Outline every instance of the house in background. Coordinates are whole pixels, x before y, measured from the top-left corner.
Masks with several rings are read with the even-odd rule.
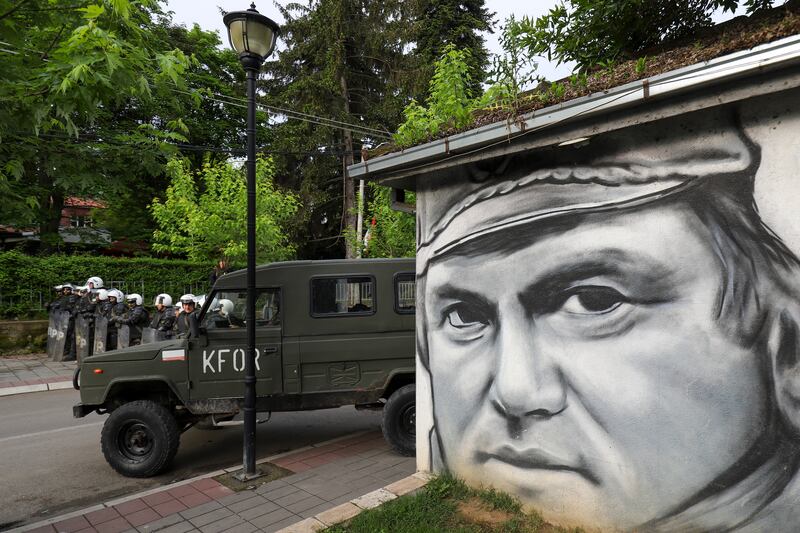
[[[106,230],[95,227],[92,215],[93,210],[107,208],[106,204],[98,200],[88,198],[68,197],[65,201],[59,225],[59,233],[64,243],[68,245],[82,245],[95,246],[104,248],[111,244],[111,234]],[[22,242],[39,241],[38,230],[34,227],[19,227],[0,225],[0,247],[12,246]]]

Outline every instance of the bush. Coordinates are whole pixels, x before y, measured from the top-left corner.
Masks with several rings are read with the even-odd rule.
[[[165,291],[175,299],[186,292],[205,293],[208,289],[208,279],[213,265],[185,261],[148,258],[118,258],[88,255],[70,255],[30,256],[17,251],[0,252],[0,316],[7,318],[32,318],[44,315],[43,304],[53,298],[52,286],[65,283],[82,284],[91,276],[98,276],[102,278],[106,287],[114,286],[126,293],[135,292],[142,295],[146,305],[151,304],[155,295]]]

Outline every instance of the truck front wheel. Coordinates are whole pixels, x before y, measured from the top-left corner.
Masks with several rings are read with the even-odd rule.
[[[101,447],[107,462],[118,472],[127,477],[150,477],[156,475],[168,466],[176,454],[179,444],[180,434],[176,419],[167,408],[155,402],[142,400],[124,404],[112,412],[103,427],[101,438]]]
[[[382,428],[384,437],[391,446],[400,454],[406,456],[415,456],[416,439],[415,430],[415,403],[416,397],[415,384],[409,384],[398,389],[389,398],[384,407]]]

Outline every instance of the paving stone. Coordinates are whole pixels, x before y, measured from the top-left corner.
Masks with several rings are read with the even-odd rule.
[[[175,514],[188,509],[188,507],[184,504],[178,500],[174,499],[169,501],[153,506],[153,508],[160,516],[164,517],[170,515]]]
[[[268,492],[260,493],[265,497],[270,500],[275,500],[298,491],[300,490],[297,486],[291,485],[285,485]]]
[[[250,493],[248,498],[225,506],[232,511],[236,513],[261,505],[267,502],[268,500],[262,496],[258,495],[254,493]]]
[[[255,507],[238,512],[238,515],[246,520],[250,520],[282,508],[273,502],[269,501],[265,501],[265,502]]]
[[[75,533],[97,533],[97,532],[93,527],[89,527],[78,531],[78,532]]]
[[[144,524],[158,520],[162,517],[155,511],[153,509],[147,508],[125,516],[125,518],[132,526],[137,527]]]
[[[218,500],[223,506],[230,507],[230,505],[239,502],[249,499],[255,496],[255,492],[247,490],[235,493],[218,499]]]
[[[326,511],[335,506],[329,502],[324,502],[324,503],[304,511],[297,514],[303,518],[307,518],[315,516],[321,512]]]
[[[92,526],[84,516],[78,516],[69,519],[54,523],[53,525],[57,532],[62,533],[72,533]]]
[[[258,528],[252,524],[248,522],[243,522],[238,524],[232,528],[225,530],[224,533],[251,533],[258,530]]]
[[[123,516],[139,511],[148,507],[142,500],[137,498],[114,506],[115,509]]]
[[[233,515],[231,511],[223,507],[198,516],[189,519],[192,524],[197,528],[201,528],[206,525],[227,517]]]
[[[363,510],[351,502],[347,502],[317,514],[316,518],[327,525],[333,525],[349,519],[359,514]]]
[[[226,530],[245,523],[243,519],[236,515],[232,515],[221,520],[200,527],[200,531],[203,533],[219,533]]]
[[[191,519],[222,507],[222,505],[216,501],[213,500],[196,507],[190,508],[180,513],[185,519]]]
[[[292,525],[303,518],[296,516],[292,516],[292,517],[284,519],[278,522],[261,529],[263,533],[275,533],[287,527]]]
[[[363,509],[369,509],[377,507],[383,503],[397,498],[396,495],[382,488],[373,491],[353,500],[352,503],[357,506]]]
[[[282,529],[277,533],[314,533],[320,531],[326,527],[326,526],[314,518],[308,518]]]
[[[316,496],[311,495],[310,497],[291,504],[285,505],[284,507],[293,513],[298,514],[311,508],[317,506],[321,504],[327,503],[327,501],[323,499]]]
[[[276,510],[271,512],[249,520],[252,524],[261,529],[265,529],[272,525],[287,519],[292,519],[296,522],[300,518],[284,508],[279,508]]]
[[[98,525],[94,528],[100,533],[120,533],[127,530],[131,529],[131,524],[124,519],[125,518],[120,517]]]
[[[155,532],[185,521],[179,514],[173,514],[157,520],[137,527],[138,533],[144,533]],[[192,527],[190,523],[188,527]]]
[[[297,491],[289,494],[278,498],[270,498],[270,500],[283,507],[287,507],[289,505],[303,500],[309,498],[313,497],[313,495],[307,492],[302,490]]]
[[[159,533],[186,533],[192,531],[196,531],[195,527],[188,521],[184,520],[171,526],[165,528],[159,531]]]
[[[183,496],[178,497],[178,501],[182,503],[188,508],[193,508],[211,502],[216,502],[210,497],[200,492],[195,493],[197,494],[190,494]]]
[[[120,517],[120,513],[112,507],[113,508],[107,508],[88,513],[84,515],[90,524],[94,525],[102,523]]]
[[[289,484],[293,484],[299,481],[301,481],[315,475],[315,472],[306,471],[306,472],[297,473],[286,477],[282,478],[282,481]]]
[[[264,484],[256,488],[256,492],[260,494],[265,494],[290,485],[282,480],[276,480]]]

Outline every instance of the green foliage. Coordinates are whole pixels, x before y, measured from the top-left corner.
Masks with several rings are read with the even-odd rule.
[[[194,176],[185,161],[173,160],[167,166],[170,182],[164,201],[155,198],[149,208],[159,228],[153,234],[155,251],[184,254],[193,261],[215,261],[225,257],[234,262],[244,262],[247,254],[246,237],[246,216],[247,208],[246,181],[243,169],[236,169],[228,162],[206,163]],[[274,172],[271,159],[257,160],[256,171],[256,229],[257,261],[261,263],[291,259],[296,251],[288,238],[288,223],[299,208],[299,202],[294,194],[277,189],[274,184]]]
[[[435,64],[435,72],[430,82],[429,95],[426,102],[427,107],[422,107],[413,100],[404,110],[405,121],[399,127],[393,138],[399,146],[409,146],[430,138],[444,130],[463,127],[469,123],[476,104],[470,89],[471,76],[468,61],[471,55],[469,50],[458,50],[452,44],[445,48],[443,55]]]
[[[71,195],[102,196],[110,197],[124,190],[130,179],[157,172],[175,149],[166,142],[185,139],[180,123],[166,113],[158,113],[161,120],[148,120],[135,112],[180,85],[186,70],[194,60],[168,43],[154,37],[153,27],[161,13],[156,0],[96,0],[66,7],[56,0],[30,0],[2,8],[0,20],[0,39],[3,43],[3,68],[0,73],[0,191],[8,194],[0,215],[1,223],[38,226],[43,242],[57,238],[58,221],[64,198]]]
[[[49,297],[53,286],[67,282],[80,285],[93,275],[100,276],[108,286],[114,281],[123,281],[130,284],[121,288],[127,292],[138,292],[150,301],[159,292],[171,292],[174,298],[189,291],[204,292],[208,289],[208,277],[214,263],[196,263],[187,261],[146,258],[119,258],[90,255],[68,255],[32,256],[16,251],[0,252],[0,316],[8,318],[24,318],[36,315],[31,310],[40,306],[39,293],[43,293],[45,299]]]
[[[639,75],[643,74],[646,70],[648,57],[645,54],[645,56],[638,58],[636,62],[635,68],[635,72]]]
[[[446,531],[450,532],[471,533],[494,531],[509,533],[529,533],[544,532],[559,533],[576,532],[580,530],[562,528],[548,524],[536,512],[526,513],[522,511],[520,503],[511,496],[492,489],[488,490],[470,488],[462,481],[447,474],[443,474],[432,479],[423,489],[412,495],[401,497],[383,504],[376,508],[365,511],[349,521],[326,529],[324,533],[409,533]],[[493,510],[507,513],[508,518],[505,522],[489,524],[459,512],[459,504],[476,500]]]
[[[531,56],[544,56],[559,63],[575,61],[580,69],[588,69],[602,62],[636,58],[641,52],[667,41],[684,37],[712,24],[711,13],[720,8],[726,11],[733,11],[740,5],[746,6],[748,14],[758,10],[771,7],[773,0],[690,0],[678,2],[671,0],[562,0],[544,16],[534,19],[526,16],[510,25],[510,34]]]
[[[369,239],[367,245],[362,252],[364,257],[415,257],[416,250],[415,215],[391,209],[390,204],[391,189],[369,182],[369,187],[372,198],[366,209],[365,225],[369,228]],[[416,198],[412,195],[406,202],[414,203]],[[375,224],[371,225],[373,219]]]
[[[420,73],[418,90],[415,95],[419,101],[424,97],[425,89],[434,74],[434,65],[450,46],[458,50],[468,50],[470,55],[466,58],[469,74],[468,90],[477,97],[482,91],[482,84],[486,77],[489,57],[482,32],[492,33],[494,14],[487,9],[485,0],[420,0],[406,3],[419,6],[412,14],[414,21],[413,29],[414,55],[418,62],[417,69]]]
[[[504,108],[516,109],[520,103],[519,96],[526,88],[538,80],[537,71],[538,65],[526,49],[522,48],[512,34],[511,29],[515,23],[516,18],[512,14],[506,21],[501,31],[500,42],[503,53],[493,56],[492,68],[489,74],[488,80],[491,85],[481,99],[479,105],[484,107],[497,105]]]

